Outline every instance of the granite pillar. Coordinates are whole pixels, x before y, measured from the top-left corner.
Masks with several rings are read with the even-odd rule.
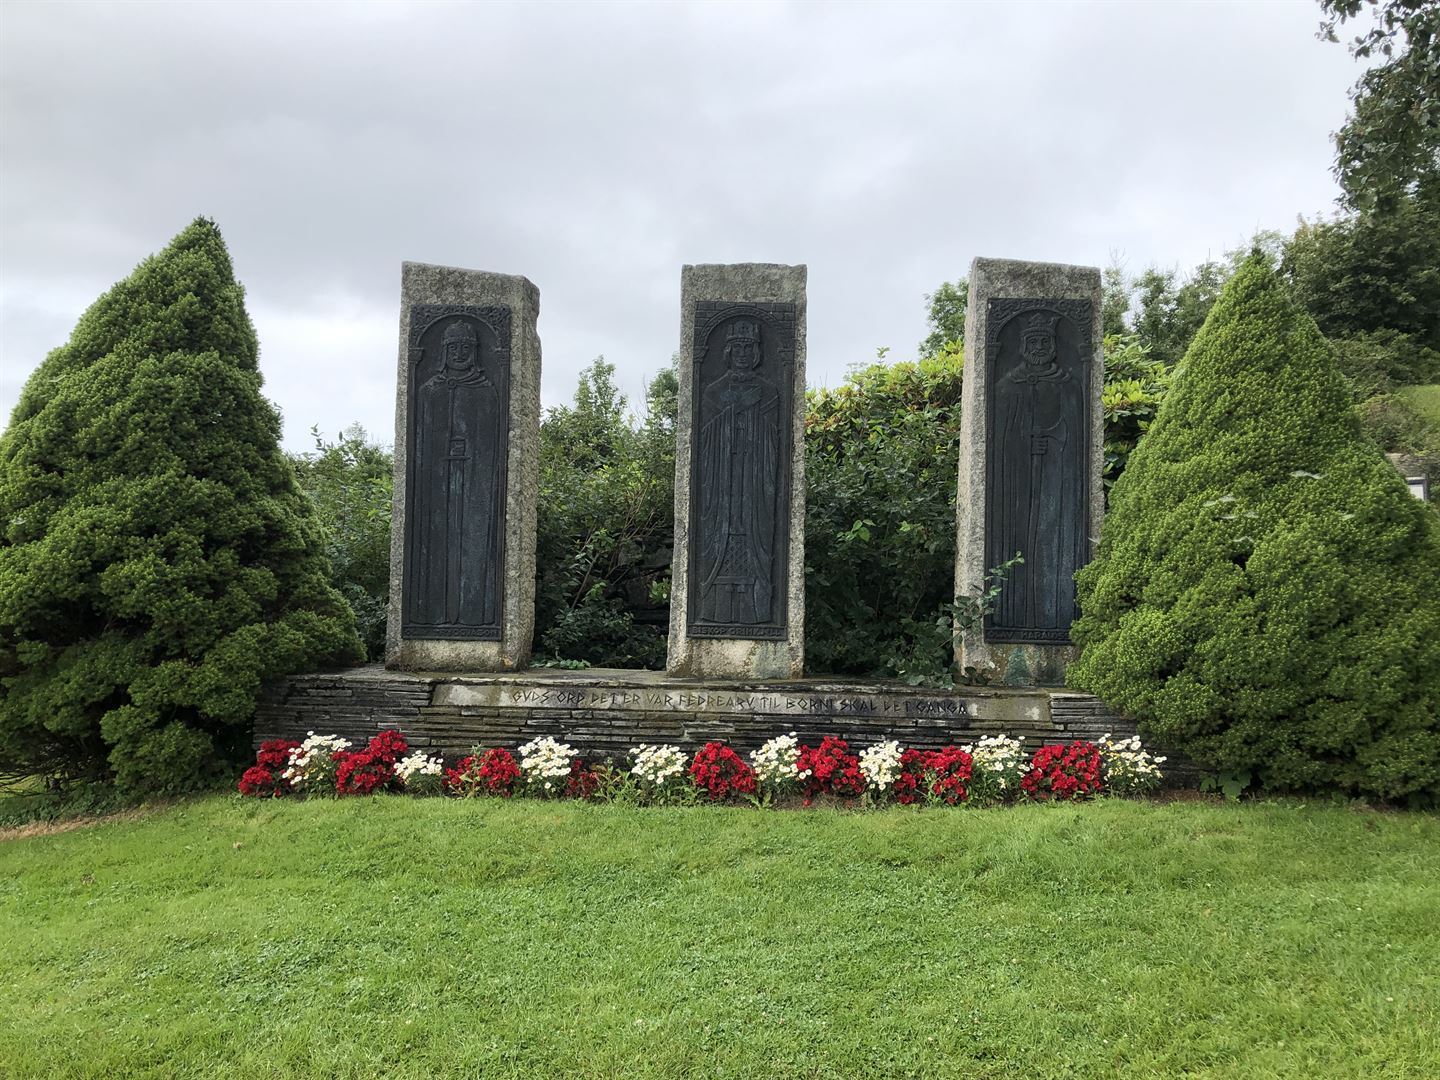
[[[681,282],[682,306],[675,495],[675,538],[667,671],[696,677],[797,678],[803,671],[804,576],[804,430],[807,267],[769,264],[685,265]]]
[[[539,480],[540,344],[537,332],[539,289],[524,277],[408,262],[403,264],[397,395],[387,668],[444,672],[508,671],[528,664],[534,621],[536,517]]]
[[[957,507],[956,597],[979,595],[985,573],[1019,551],[1026,561],[1012,571],[983,627],[964,634],[957,644],[957,664],[988,673],[996,684],[1008,686],[1057,686],[1063,684],[1065,667],[1077,654],[1068,633],[1076,614],[1073,574],[1093,557],[1103,516],[1103,459],[1101,277],[1098,268],[977,258],[969,276]]]

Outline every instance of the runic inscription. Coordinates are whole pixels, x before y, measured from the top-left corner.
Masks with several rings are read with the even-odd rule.
[[[787,582],[791,456],[791,418],[796,309],[791,303],[731,303],[704,301],[696,303],[692,382],[693,451],[691,455],[688,632],[693,638],[784,639],[787,634]]]
[[[1069,629],[1076,615],[1075,572],[1088,561],[1089,486],[1085,476],[1090,458],[1088,400],[1092,305],[1083,299],[991,299],[988,304],[986,342],[990,445],[987,473],[985,566],[999,566],[1019,550],[1025,559],[1006,582],[993,612],[986,619],[986,639],[1003,643],[1069,643]]]
[[[410,307],[406,531],[404,636],[448,640],[501,640],[504,528],[510,382],[510,311],[506,307],[418,304]]]

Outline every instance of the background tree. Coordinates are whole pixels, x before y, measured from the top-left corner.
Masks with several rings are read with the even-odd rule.
[[[919,345],[919,355],[923,358],[933,357],[950,347],[950,351],[958,351],[963,346],[968,295],[968,280],[962,277],[953,282],[943,282],[932,294],[926,294],[928,335]]]
[[[1386,208],[1399,198],[1440,184],[1440,2],[1429,0],[1319,0],[1326,17],[1321,24],[1320,37],[1335,43],[1338,27],[1370,8],[1375,18],[1370,28],[1350,41],[1351,54],[1361,60],[1385,59],[1365,72],[1351,91],[1353,113],[1334,137],[1337,150],[1334,171],[1348,205],[1355,209]]]
[[[1346,385],[1316,324],[1297,306],[1262,256],[1242,265],[1191,346],[1168,399],[1115,487],[1098,558],[1077,576],[1082,614],[1072,633],[1084,650],[1069,679],[1139,719],[1147,732],[1219,769],[1254,771],[1269,787],[1335,790],[1387,798],[1440,795],[1440,519],[1410,495],[1398,475],[1360,431]]]
[[[328,571],[313,513],[278,445],[279,418],[260,392],[256,339],[221,236],[213,223],[201,218],[97,301],[80,319],[68,344],[53,352],[30,379],[0,445],[0,747],[0,773],[109,780],[132,792],[175,792],[205,783],[226,756],[247,752],[256,693],[267,678],[360,656],[352,614],[327,580]]]
[[[812,671],[877,676],[914,672],[929,677],[945,674],[953,663],[949,632],[935,633],[936,618],[954,598],[955,516],[962,358],[959,350],[945,351],[917,363],[877,364],[853,373],[834,390],[812,390],[806,397],[806,664]]]
[[[541,481],[537,544],[536,653],[543,658],[608,666],[660,668],[664,665],[668,626],[668,586],[674,527],[673,504],[676,380],[673,368],[661,373],[647,389],[647,416],[634,424],[613,379],[615,367],[600,357],[581,373],[573,406],[551,409],[541,425]]]
[[[387,619],[393,474],[393,455],[387,447],[371,442],[365,429],[358,424],[349,427],[333,441],[327,441],[312,427],[315,446],[313,453],[291,456],[300,487],[310,499],[321,526],[332,586],[343,596],[355,614],[357,626],[368,660],[379,661],[384,655]]]

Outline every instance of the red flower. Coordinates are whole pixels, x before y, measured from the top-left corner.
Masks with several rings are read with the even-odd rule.
[[[241,794],[248,797],[278,797],[289,791],[289,785],[276,774],[259,764],[246,769],[238,784],[238,789]]]
[[[256,766],[278,773],[282,771],[289,766],[291,751],[299,749],[301,745],[299,742],[284,740],[271,740],[261,743],[256,759]]]
[[[566,796],[583,800],[593,798],[599,786],[600,779],[593,770],[578,758],[572,761],[571,769],[566,781]]]
[[[387,729],[374,736],[369,742],[365,750],[351,753],[341,752],[333,755],[337,764],[336,789],[339,794],[354,794],[367,795],[394,785],[396,780],[395,763],[409,750],[406,741],[399,731]]]
[[[841,796],[857,796],[863,792],[866,783],[860,769],[858,755],[850,754],[847,741],[827,735],[818,747],[801,746],[796,771],[810,773],[805,778],[804,800],[807,805],[816,795],[826,792]]]
[[[461,759],[455,767],[445,771],[444,787],[447,792],[462,796],[470,796],[486,794],[508,797],[512,795],[521,775],[519,765],[509,751],[502,748],[492,748],[477,756],[473,755]]]
[[[385,729],[371,739],[367,748],[368,752],[376,755],[378,759],[392,766],[407,754],[409,749],[406,739],[399,730]]]
[[[973,758],[960,747],[951,745],[934,751],[904,750],[901,756],[902,771],[895,784],[896,800],[902,804],[914,804],[930,795],[949,805],[956,805],[969,797],[968,783],[973,773]]]
[[[721,742],[708,742],[695,756],[689,768],[689,775],[693,783],[715,801],[720,801],[735,795],[753,795],[757,789],[755,771],[736,752]]]
[[[1096,744],[1078,740],[1066,746],[1050,745],[1041,747],[1033,756],[1029,772],[1020,780],[1023,793],[1033,799],[1081,799],[1104,791],[1100,750]]]

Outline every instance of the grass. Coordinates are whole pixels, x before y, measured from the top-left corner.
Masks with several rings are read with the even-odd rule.
[[[1440,424],[1440,384],[1401,387],[1397,392],[1404,396],[1434,423]]]
[[[1420,1077],[1440,1073],[1440,817],[1309,805],[1116,802],[987,811],[773,812],[386,798],[276,804],[214,797],[91,828],[0,843],[0,1076],[969,1077],[1177,1076]]]

